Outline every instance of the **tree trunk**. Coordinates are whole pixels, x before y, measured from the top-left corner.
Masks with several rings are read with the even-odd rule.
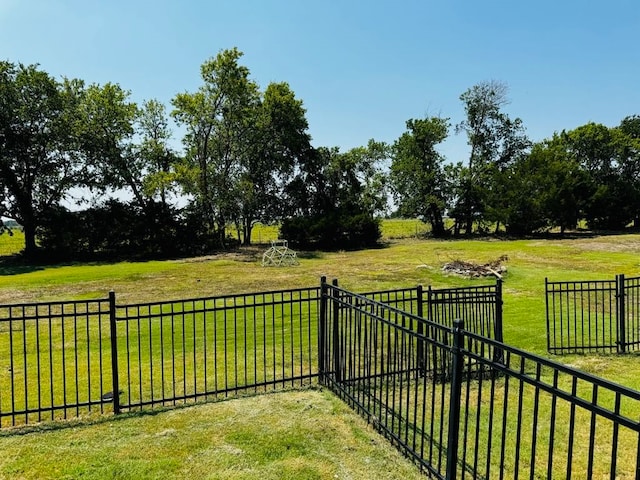
[[[445,234],[445,227],[443,218],[441,212],[437,209],[434,208],[432,212],[431,219],[432,235],[435,237],[443,237]]]
[[[24,253],[27,258],[33,258],[37,252],[36,237],[36,232],[35,223],[32,219],[26,220],[25,218],[23,226],[25,241],[25,246]]]
[[[243,226],[244,231],[243,234],[243,245],[246,246],[250,246],[251,244],[252,228],[252,222],[247,220],[245,220]]]

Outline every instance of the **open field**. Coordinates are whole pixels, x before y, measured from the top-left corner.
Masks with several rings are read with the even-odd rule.
[[[484,263],[503,255],[509,256],[504,285],[504,324],[505,342],[547,357],[546,339],[544,279],[561,280],[609,279],[619,272],[632,276],[639,274],[640,237],[635,235],[585,236],[571,239],[539,240],[468,240],[464,241],[406,240],[390,242],[385,248],[355,252],[300,252],[300,266],[287,268],[266,268],[259,266],[263,247],[208,257],[173,261],[82,265],[65,265],[53,267],[4,267],[0,279],[0,303],[81,298],[103,298],[109,290],[116,290],[120,302],[132,302],[204,296],[310,286],[317,285],[321,275],[340,279],[341,285],[356,291],[374,290],[410,286],[421,284],[442,287],[493,283],[493,279],[473,280],[442,274],[441,265],[455,259]],[[639,390],[640,355],[575,355],[559,357],[555,359]],[[332,478],[321,475],[311,475],[296,478]],[[67,436],[63,443],[71,441]],[[259,475],[270,478],[267,473]]]
[[[0,257],[3,256],[12,255],[20,252],[24,247],[24,235],[21,229],[12,229],[12,233],[4,232],[0,234]]]
[[[317,285],[321,276],[339,279],[341,285],[356,291],[375,290],[419,285],[445,287],[492,283],[493,279],[472,280],[442,273],[441,268],[444,263],[457,259],[482,263],[507,255],[507,272],[504,283],[504,326],[506,343],[546,356],[546,333],[544,279],[557,280],[609,279],[619,272],[631,276],[640,274],[640,235],[619,235],[614,236],[586,236],[572,239],[486,240],[464,240],[448,241],[407,239],[392,242],[383,248],[351,252],[299,252],[300,266],[286,268],[262,267],[260,262],[264,247],[255,247],[234,252],[198,258],[160,261],[62,265],[50,267],[0,266],[0,303],[9,303],[73,299],[104,298],[110,290],[116,291],[119,302],[128,303],[155,300],[165,300],[313,286]],[[628,367],[632,363],[640,363],[640,356],[581,356],[571,355],[561,359],[588,371],[640,389],[640,379]]]

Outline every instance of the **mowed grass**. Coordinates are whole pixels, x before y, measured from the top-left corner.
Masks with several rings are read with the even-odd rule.
[[[10,233],[6,231],[0,234],[0,256],[7,256],[16,254],[23,250],[24,246],[24,234],[22,230],[17,228],[13,228]]]
[[[259,265],[264,248],[246,249],[231,253],[193,259],[154,262],[124,263],[5,269],[0,279],[0,303],[104,297],[109,290],[115,290],[120,303],[194,297],[301,287],[317,285],[321,276],[339,279],[342,285],[357,292],[420,285],[439,287],[491,284],[493,279],[472,280],[445,274],[440,270],[443,264],[456,259],[484,263],[503,255],[508,256],[504,288],[505,342],[546,357],[546,333],[544,279],[560,280],[608,279],[619,273],[634,276],[640,274],[640,237],[636,235],[614,236],[587,236],[570,239],[486,240],[446,241],[408,239],[390,242],[384,248],[355,252],[299,252],[300,266],[285,268],[266,268]],[[552,358],[640,390],[640,355],[573,355]],[[299,473],[288,478],[334,478],[323,473]],[[233,478],[271,478],[268,467],[263,473],[243,477],[241,472]],[[262,439],[266,433],[258,427],[252,438]],[[105,468],[117,468],[122,462],[105,462]],[[52,444],[73,442],[73,438],[55,439]],[[149,437],[149,443],[162,442],[165,437]],[[191,464],[180,468],[198,468],[196,457]],[[153,469],[154,459],[140,469]],[[177,451],[167,455],[175,457],[182,448],[176,444]],[[231,405],[236,401],[208,406]],[[240,462],[232,469],[242,469]],[[296,437],[294,432],[283,437]],[[133,435],[121,431],[120,436]],[[7,439],[23,438],[10,435]],[[6,449],[1,438],[0,448]]]
[[[4,267],[0,282],[0,304],[71,299],[105,298],[110,290],[115,291],[119,303],[180,299],[314,286],[319,284],[320,277],[337,278],[342,286],[357,291],[368,291],[422,285],[436,288],[494,283],[494,279],[469,279],[442,273],[442,264],[456,259],[484,263],[506,254],[508,271],[504,279],[504,330],[506,343],[546,356],[546,329],[544,280],[574,280],[609,279],[619,272],[631,276],[640,274],[640,235],[619,235],[614,236],[587,236],[570,239],[551,239],[504,240],[488,239],[447,241],[408,239],[390,242],[382,248],[351,252],[299,252],[300,265],[293,267],[261,267],[261,260],[265,247],[254,247],[229,253],[197,258],[161,261],[63,265],[48,267]],[[636,356],[574,356],[559,357],[564,361],[592,372],[638,388],[640,382],[627,366],[638,361]]]
[[[415,467],[392,448],[359,417],[338,399],[327,391],[304,390],[263,395],[256,397],[139,415],[124,415],[90,423],[76,421],[50,428],[44,427],[18,435],[0,432],[0,478],[15,479],[116,479],[323,479],[414,479],[423,478]]]

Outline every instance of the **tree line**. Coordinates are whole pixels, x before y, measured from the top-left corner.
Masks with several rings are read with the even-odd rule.
[[[584,219],[591,228],[620,229],[632,223],[640,227],[640,116],[628,116],[616,128],[590,123],[535,144],[528,139],[521,119],[511,119],[502,109],[508,102],[507,85],[493,81],[476,84],[461,95],[466,117],[455,126],[444,116],[407,120],[405,132],[392,144],[370,140],[367,145],[342,152],[336,147],[313,147],[303,103],[286,82],[273,82],[261,89],[241,62],[242,53],[235,48],[221,51],[201,65],[201,85],[196,91],[177,94],[171,101],[171,111],[155,98],[136,104],[119,84],[87,84],[81,79],[56,79],[37,66],[0,62],[0,214],[23,225],[26,257],[34,257],[43,252],[50,258],[87,258],[118,255],[139,256],[197,254],[242,243],[249,246],[254,223],[280,223],[282,236],[298,246],[314,248],[356,248],[375,244],[380,238],[379,218],[387,213],[391,198],[399,216],[417,217],[430,224],[434,236],[467,235],[492,228],[515,234],[527,234],[552,228],[571,229]],[[456,163],[443,157],[437,147],[453,132],[466,134],[470,150],[469,159]],[[171,118],[183,133],[181,152],[174,148]],[[73,210],[62,205],[77,202]]]

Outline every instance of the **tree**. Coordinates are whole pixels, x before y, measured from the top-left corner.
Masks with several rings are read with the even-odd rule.
[[[633,139],[640,140],[640,115],[632,115],[624,118],[621,122],[618,128],[625,134]]]
[[[444,159],[435,147],[447,138],[449,125],[448,119],[434,117],[416,120],[411,119],[406,122],[407,131],[395,142],[392,148],[392,161],[390,169],[390,180],[395,198],[401,215],[420,218],[423,222],[430,222],[434,236],[442,236],[446,233],[443,216],[448,204],[449,191],[446,177],[442,164]]]
[[[186,150],[186,155],[180,171],[180,180],[186,192],[193,195],[196,203],[195,208],[200,214],[204,231],[213,236],[221,247],[225,245],[227,224],[240,217],[240,207],[237,200],[241,193],[240,173],[242,161],[249,154],[254,125],[253,119],[259,100],[258,84],[249,79],[249,70],[238,63],[242,53],[235,48],[222,51],[214,58],[208,60],[201,66],[201,76],[204,83],[195,93],[179,93],[172,101],[174,108],[172,114],[178,123],[186,126],[187,132],[183,140]]]
[[[640,164],[638,162],[638,142],[619,128],[611,128],[591,122],[568,132],[562,132],[560,140],[566,151],[581,167],[589,177],[589,196],[585,208],[585,217],[590,227],[594,228],[618,230],[623,228],[637,216],[640,197],[640,190],[638,180]]]
[[[136,121],[137,133],[140,138],[140,142],[135,148],[135,155],[142,160],[146,170],[146,175],[143,180],[143,191],[147,197],[152,198],[157,196],[166,209],[168,205],[168,195],[175,191],[175,167],[179,160],[177,155],[170,145],[172,133],[169,127],[165,106],[157,100],[153,99],[144,102],[141,109],[139,109]]]
[[[83,170],[77,151],[72,120],[80,88],[80,82],[70,80],[60,83],[34,65],[27,66],[20,64],[16,65],[6,61],[0,63],[0,214],[17,220],[24,227],[25,241],[25,255],[33,256],[37,250],[36,239],[36,230],[49,208],[57,206],[73,186],[78,185]]]
[[[311,149],[310,138],[307,132],[308,126],[302,101],[297,99],[287,83],[269,83],[253,116],[248,119],[252,124],[252,132],[246,156],[242,160],[239,182],[240,186],[238,199],[242,229],[242,240],[245,245],[250,245],[252,229],[257,220],[266,223],[282,219],[285,213],[285,204],[281,200],[284,185],[291,179],[300,160]]]
[[[371,140],[366,147],[362,147],[341,153],[337,147],[331,148],[322,147],[311,150],[302,158],[297,173],[285,189],[290,210],[290,216],[284,220],[281,229],[281,234],[295,245],[325,248],[355,248],[374,245],[380,237],[379,222],[374,216],[384,204],[385,197],[379,167],[381,160],[387,157],[386,146],[382,143]]]
[[[488,81],[477,84],[463,93],[460,98],[464,105],[466,117],[456,128],[458,132],[465,132],[471,149],[467,169],[462,171],[464,178],[459,184],[461,188],[454,211],[461,221],[467,234],[471,234],[474,221],[483,220],[494,221],[498,224],[504,220],[504,184],[500,182],[506,168],[528,151],[530,143],[525,134],[522,122],[519,118],[512,120],[500,110],[508,103],[508,87],[503,82]]]
[[[126,188],[140,208],[145,208],[148,198],[145,194],[143,182],[147,168],[147,159],[134,149],[135,122],[139,115],[137,105],[129,100],[130,93],[124,90],[117,84],[108,83],[103,86],[95,84],[89,86],[83,91],[76,118],[75,129],[78,135],[81,150],[85,156],[84,161],[89,173],[84,180],[86,186],[103,194]]]

